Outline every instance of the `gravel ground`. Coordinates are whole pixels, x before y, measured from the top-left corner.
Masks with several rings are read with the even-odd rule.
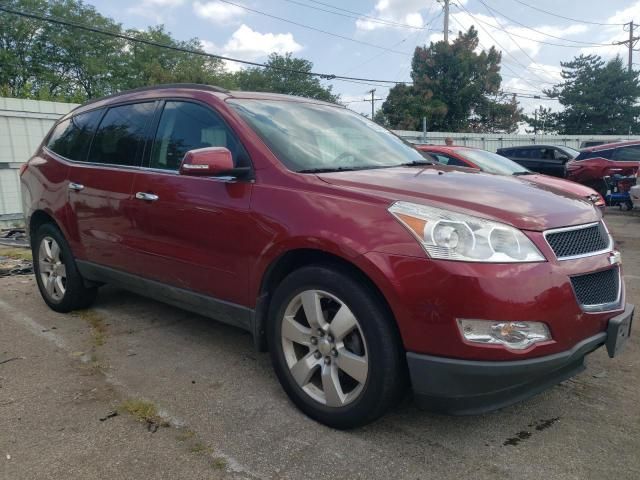
[[[418,410],[409,398],[381,420],[364,428],[347,432],[333,431],[306,418],[289,403],[272,373],[267,354],[255,353],[248,333],[109,287],[103,288],[94,309],[63,316],[49,310],[40,298],[32,275],[0,277],[0,479],[35,479],[152,478],[157,479],[278,478],[455,479],[636,479],[640,478],[640,335],[638,321],[624,355],[611,361],[603,348],[588,357],[588,371],[526,402],[486,415],[470,417],[447,417]],[[623,253],[628,301],[640,305],[640,215],[609,212],[606,220]]]

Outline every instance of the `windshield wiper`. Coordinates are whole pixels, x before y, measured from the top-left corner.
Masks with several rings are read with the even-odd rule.
[[[398,165],[399,166],[423,166],[434,165],[437,163],[430,161],[411,161],[413,162],[409,162]]]
[[[518,172],[514,172],[513,175],[515,176],[519,176],[530,175],[534,174],[534,172],[528,171],[520,171]]]
[[[353,171],[357,168],[347,167],[324,167],[322,168],[312,168],[308,169],[298,170],[297,173],[328,173],[332,172]]]

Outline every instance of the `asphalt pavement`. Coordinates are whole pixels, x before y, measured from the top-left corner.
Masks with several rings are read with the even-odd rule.
[[[0,277],[0,479],[221,479],[335,479],[339,478],[392,479],[635,479],[640,478],[640,328],[637,321],[623,356],[610,360],[603,348],[588,357],[587,371],[525,402],[486,415],[467,417],[442,416],[416,409],[410,397],[382,419],[366,427],[346,432],[329,429],[305,417],[288,401],[271,370],[268,355],[254,352],[251,337],[242,331],[111,287],[103,288],[93,309],[62,316],[48,309],[41,300],[32,275]],[[628,302],[640,305],[640,215],[611,211],[605,218],[623,254]]]

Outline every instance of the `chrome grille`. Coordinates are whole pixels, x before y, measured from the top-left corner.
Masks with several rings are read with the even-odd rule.
[[[620,291],[620,276],[618,267],[601,271],[573,277],[571,277],[573,288],[579,303],[585,310],[604,309],[613,306],[619,301]]]
[[[546,239],[558,259],[565,259],[580,256],[584,256],[604,251],[610,248],[610,237],[603,223],[599,222],[597,223],[548,231],[544,233]]]

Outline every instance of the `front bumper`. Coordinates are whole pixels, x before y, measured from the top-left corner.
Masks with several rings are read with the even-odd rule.
[[[629,334],[635,306],[627,304],[623,313],[610,319],[607,332],[602,332],[581,341],[569,350],[545,356],[515,361],[476,361],[455,359],[410,353],[406,354],[413,388],[417,403],[422,406],[438,412],[460,415],[478,414],[504,407],[532,396],[583,371],[585,355],[606,344],[609,355],[613,357],[620,353]]]

